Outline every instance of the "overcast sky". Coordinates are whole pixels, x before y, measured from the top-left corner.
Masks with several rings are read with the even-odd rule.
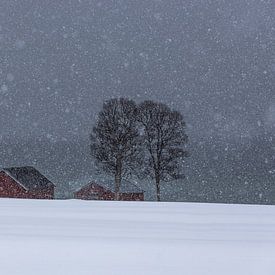
[[[39,137],[53,141],[64,140],[87,139],[92,127],[95,116],[100,109],[104,100],[116,96],[127,96],[139,101],[146,99],[153,99],[163,101],[184,114],[191,142],[203,139],[233,139],[241,142],[259,135],[268,137],[272,136],[275,128],[275,0],[223,0],[202,0],[194,1],[170,0],[108,1],[74,0],[44,1],[28,0],[1,0],[0,5],[0,112],[1,138],[20,141]]]
[[[40,135],[69,138],[73,135],[84,135],[91,130],[91,120],[102,105],[102,101],[113,96],[128,96],[139,100],[151,98],[166,102],[182,112],[185,116],[191,132],[199,136],[207,134],[223,134],[250,135],[256,133],[266,115],[270,121],[274,120],[267,112],[269,108],[275,108],[275,2],[254,0],[244,1],[99,1],[25,1],[3,0],[0,4],[1,94],[1,134],[17,136]]]

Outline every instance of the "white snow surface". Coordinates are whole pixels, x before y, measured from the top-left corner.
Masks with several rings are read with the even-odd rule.
[[[58,201],[0,199],[0,275],[23,275],[87,275],[108,275],[112,274],[119,275],[158,275],[167,274],[194,275],[254,275],[275,275],[275,206],[267,206],[177,203],[135,202],[115,202],[81,201],[76,200]]]

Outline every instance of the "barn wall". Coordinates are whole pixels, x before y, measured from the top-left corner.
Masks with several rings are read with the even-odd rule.
[[[9,198],[27,198],[27,191],[20,185],[14,180],[5,173],[4,172],[0,172],[0,197]]]
[[[74,193],[74,198],[76,199],[89,200],[93,200],[97,199],[98,200],[114,200],[116,195],[112,192],[105,189],[101,186],[95,183],[94,183],[84,187],[78,191]],[[142,193],[123,193],[121,194],[120,195],[119,200],[124,201],[144,201],[144,194]],[[97,197],[95,197],[95,194],[97,194]]]
[[[124,201],[144,201],[144,194],[142,193],[123,193],[121,194],[120,195],[119,200]]]
[[[42,190],[32,191],[30,191],[26,194],[28,194],[28,198],[33,199],[54,199],[54,187],[49,187],[49,188]]]
[[[9,198],[18,198],[39,199],[54,199],[54,186],[52,186],[44,190],[30,191],[25,190],[21,185],[14,180],[4,172],[0,172],[0,197]]]
[[[100,200],[114,200],[115,198],[115,194],[113,192],[105,190],[101,195],[100,193]]]
[[[105,190],[102,186],[95,184],[91,184],[84,187],[78,191],[74,193],[74,197],[75,199],[90,200],[95,200],[93,199],[102,200],[112,200],[114,199],[114,195],[112,192]],[[95,195],[96,193],[97,197],[95,199]]]
[[[93,198],[94,196],[98,191],[93,185],[89,185],[84,187],[78,191],[74,193],[74,198],[77,199],[89,200]]]

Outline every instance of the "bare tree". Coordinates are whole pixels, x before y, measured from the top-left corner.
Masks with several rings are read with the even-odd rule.
[[[185,151],[184,147],[188,139],[185,133],[185,123],[181,114],[176,111],[172,111],[169,107],[164,104],[151,101],[145,101],[139,105],[139,120],[142,127],[141,136],[147,153],[146,154],[144,159],[145,165],[145,173],[151,176],[155,181],[156,186],[157,200],[160,201],[160,182],[169,180],[182,178],[184,176],[181,172],[184,158],[187,156],[187,152]]]
[[[123,98],[112,99],[104,103],[102,111],[99,114],[97,122],[91,135],[91,144],[92,154],[95,158],[96,164],[106,172],[114,176],[115,188],[115,199],[119,201],[119,194],[122,177],[133,172],[132,171],[138,166],[136,164],[139,157],[139,132],[137,122],[137,107],[134,101]]]

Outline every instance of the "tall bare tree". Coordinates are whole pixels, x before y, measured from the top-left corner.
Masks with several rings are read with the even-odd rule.
[[[165,181],[182,178],[184,176],[181,172],[184,158],[187,156],[187,152],[184,147],[188,139],[185,133],[185,123],[182,116],[179,112],[171,110],[169,107],[164,104],[151,101],[145,101],[139,105],[139,119],[142,129],[141,134],[144,145],[146,149],[146,152],[144,160],[145,164],[145,172],[152,177],[155,181],[156,186],[157,200],[160,201],[160,185],[161,181]]]
[[[104,103],[102,111],[99,113],[96,125],[93,129],[91,136],[91,144],[92,154],[96,160],[96,164],[106,172],[114,176],[115,188],[115,199],[118,201],[122,177],[131,173],[137,166],[136,164],[139,158],[139,132],[137,122],[137,107],[134,101],[123,98],[112,99]]]

